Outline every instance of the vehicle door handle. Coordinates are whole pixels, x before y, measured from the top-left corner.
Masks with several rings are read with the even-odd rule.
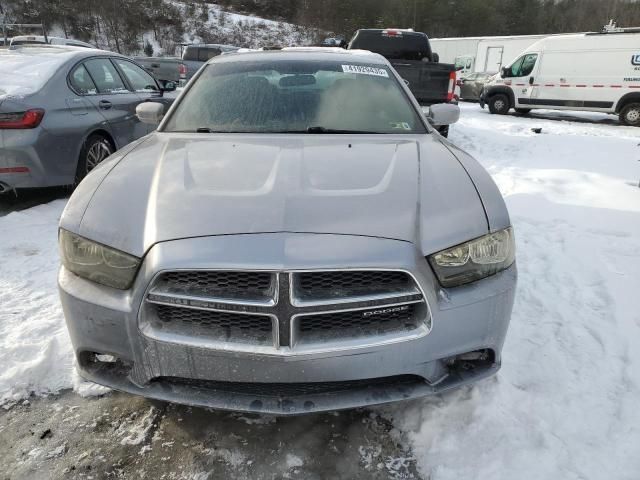
[[[159,68],[160,66],[160,64],[156,63],[152,63],[151,66],[153,68]]]
[[[106,100],[102,100],[100,101],[99,102],[99,108],[103,110],[107,110],[111,109],[112,105],[112,103]]]
[[[530,77],[529,80],[529,84],[532,85],[533,85],[534,81],[534,77]]]

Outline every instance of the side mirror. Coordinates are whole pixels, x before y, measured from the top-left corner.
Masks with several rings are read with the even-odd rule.
[[[439,54],[434,52],[432,54],[432,61],[435,63],[439,63],[440,59],[439,58]]]
[[[501,70],[501,77],[503,78],[507,78],[509,75],[510,69],[506,67],[502,67]]]
[[[144,102],[139,104],[136,108],[136,114],[139,120],[143,123],[153,125],[158,125],[162,119],[164,115],[164,105],[160,103],[154,102]]]
[[[172,92],[176,90],[178,85],[174,82],[170,81],[166,81],[166,82],[161,83],[161,90],[164,92]]]
[[[427,118],[431,125],[438,126],[444,126],[454,124],[459,120],[460,114],[460,110],[457,105],[449,104],[434,104],[429,107]]]

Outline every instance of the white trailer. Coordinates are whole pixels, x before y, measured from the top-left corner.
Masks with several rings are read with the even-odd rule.
[[[549,35],[527,35],[523,36],[470,37],[452,38],[430,39],[432,50],[439,54],[440,62],[455,64],[459,71],[459,75],[476,72],[486,72],[495,73],[499,71],[502,66],[507,64],[521,52],[536,42]]]

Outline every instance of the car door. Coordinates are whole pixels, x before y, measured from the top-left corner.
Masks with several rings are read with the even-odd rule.
[[[538,62],[539,53],[528,53],[521,56],[506,69],[507,75],[504,77],[508,79],[504,84],[510,84],[514,93],[516,103],[516,107],[528,108],[532,103],[536,93],[537,95],[534,71]]]
[[[484,73],[480,73],[482,74],[477,74],[477,75],[474,82],[474,87],[473,94],[475,99],[479,99],[485,84],[487,81],[489,77],[490,76]]]
[[[139,66],[129,60],[121,58],[112,58],[113,62],[126,80],[129,88],[135,92],[140,102],[151,101],[158,102],[164,104],[166,111],[173,101],[172,97],[164,97],[157,82],[149,73]],[[149,133],[155,130],[156,126],[151,125],[147,125],[146,132]]]
[[[147,133],[147,127],[139,121],[136,115],[136,107],[141,101],[140,97],[128,88],[119,72],[108,57],[100,57],[87,60],[83,62],[97,89],[97,93],[87,97],[106,119],[114,136],[116,147],[120,148],[143,136]]]
[[[462,99],[472,99],[474,96],[474,87],[477,76],[477,74],[471,74],[461,79],[460,84],[461,82],[460,91],[460,95]]]

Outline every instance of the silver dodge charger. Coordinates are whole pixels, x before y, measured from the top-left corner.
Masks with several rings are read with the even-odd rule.
[[[505,203],[487,172],[471,157],[441,137],[431,125],[452,124],[460,113],[454,105],[435,105],[425,114],[395,71],[383,57],[364,51],[293,49],[289,51],[237,53],[216,58],[201,69],[166,114],[161,103],[144,103],[137,108],[138,117],[158,130],[117,152],[95,169],[76,189],[61,219],[59,236],[62,264],[59,274],[60,295],[81,376],[111,388],[155,399],[220,409],[287,415],[373,405],[438,393],[490,376],[498,371],[516,289],[514,237]]]

